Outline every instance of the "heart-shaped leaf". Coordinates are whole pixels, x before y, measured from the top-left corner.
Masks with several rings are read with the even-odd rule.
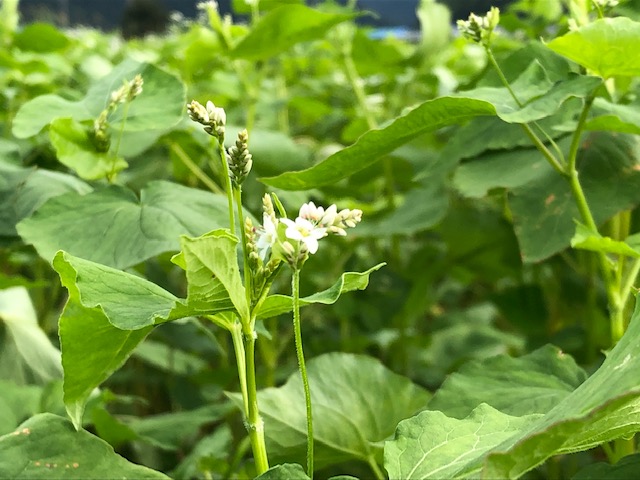
[[[178,298],[147,280],[118,270],[78,258],[60,251],[53,260],[53,266],[59,274],[62,284],[69,290],[69,299],[59,320],[59,329],[64,375],[64,400],[66,408],[76,427],[80,428],[85,405],[92,391],[124,364],[134,349],[150,332],[155,324],[162,323],[170,319],[187,316]]]
[[[640,74],[640,60],[636,54],[637,48],[640,43],[640,23],[625,17],[599,19],[572,31],[549,42],[547,46],[557,53],[562,55],[605,78],[624,75],[635,76]]]
[[[133,192],[123,187],[113,186],[85,195],[71,193],[52,199],[38,209],[36,213],[19,224],[18,231],[25,241],[33,244],[43,258],[50,260],[58,250],[64,250],[76,256],[118,268],[127,268],[166,251],[179,251],[179,236],[185,234],[197,236],[217,227],[228,226],[228,209],[226,197],[164,181],[154,181],[141,191],[139,200]]]
[[[406,378],[391,372],[375,359],[364,356],[340,353],[330,353],[311,359],[307,366],[313,407],[315,450],[315,464],[318,469],[348,460],[360,460],[366,463],[381,461],[382,441],[392,434],[398,421],[411,415],[424,407],[430,395]],[[257,394],[260,412],[265,421],[265,434],[270,460],[276,462],[287,460],[304,461],[306,445],[306,426],[305,405],[301,379],[296,371],[282,387],[262,390]],[[232,399],[240,406],[243,402],[239,394],[231,394]]]

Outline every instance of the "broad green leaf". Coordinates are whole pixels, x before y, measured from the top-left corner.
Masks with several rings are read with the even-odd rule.
[[[487,195],[490,190],[497,188],[513,189],[533,181],[543,175],[548,174],[551,168],[537,149],[527,148],[529,149],[516,149],[501,151],[493,151],[487,152],[471,161],[463,163],[455,171],[453,182],[457,190],[465,196],[473,198],[481,198]]]
[[[70,299],[65,306],[59,321],[59,332],[64,374],[64,401],[67,412],[77,429],[81,428],[85,406],[93,390],[124,364],[135,348],[151,331],[153,327],[149,326],[136,330],[122,330],[115,327],[109,322],[100,307],[86,308],[76,300]]]
[[[548,173],[540,176],[526,184],[513,189],[509,197],[509,205],[513,213],[515,232],[518,238],[524,262],[534,262],[542,260],[568,247],[575,232],[574,219],[582,221],[567,181],[553,170],[548,169]],[[640,202],[640,172],[637,168],[640,151],[637,137],[603,132],[593,132],[586,137],[579,152],[578,167],[579,177],[588,202],[597,223],[602,223],[619,211],[630,208]]]
[[[602,80],[598,77],[575,75],[567,80],[559,82],[552,87],[543,95],[525,104],[523,107],[512,113],[504,113],[499,111],[500,118],[506,122],[513,123],[528,123],[545,118],[555,113],[564,105],[566,101],[572,98],[583,98],[589,95],[602,84]]]
[[[576,232],[574,236],[571,240],[571,246],[574,248],[604,253],[622,255],[634,258],[640,258],[640,252],[632,247],[624,241],[618,241],[608,237],[604,237],[598,233],[591,230],[583,224],[577,223]]]
[[[15,46],[25,51],[31,51],[40,53],[51,52],[63,49],[69,45],[69,39],[60,31],[50,24],[37,22],[26,25],[20,32],[16,34],[13,40]]]
[[[345,461],[360,460],[366,463],[381,460],[382,447],[381,442],[392,434],[398,422],[424,408],[429,397],[428,393],[405,378],[390,371],[375,359],[364,356],[341,353],[330,353],[311,359],[307,366],[313,407],[315,450],[315,466],[319,469]],[[290,461],[304,462],[306,447],[306,419],[302,383],[298,372],[292,374],[282,387],[262,390],[257,394],[260,412],[265,422],[265,435],[271,462]],[[242,405],[242,400],[239,394],[231,394],[237,405]]]
[[[636,54],[640,39],[640,23],[624,17],[599,19],[546,43],[549,48],[577,63],[598,75],[607,78],[614,76],[635,76],[640,74],[640,60]]]
[[[338,281],[328,289],[300,299],[300,305],[303,306],[314,303],[331,304],[335,303],[342,294],[348,292],[356,290],[364,290],[368,285],[370,274],[387,264],[381,263],[362,273],[349,272],[343,273]],[[291,311],[292,307],[292,297],[284,295],[272,295],[267,297],[265,301],[256,313],[256,316],[263,319],[273,317]]]
[[[23,361],[41,382],[46,382],[61,377],[62,373],[60,351],[51,342],[38,323],[35,310],[28,293],[24,287],[15,287],[0,291],[0,322],[6,326],[9,336],[5,341],[12,341],[15,345],[17,351]]]
[[[49,132],[51,143],[55,149],[58,160],[64,165],[76,172],[78,176],[86,180],[96,180],[106,178],[108,174],[114,174],[128,167],[128,163],[123,159],[112,155],[107,152],[98,152],[88,136],[88,128],[70,118],[58,118],[51,122]]]
[[[572,477],[572,480],[627,480],[635,477],[640,468],[640,454],[635,454],[624,457],[614,465],[602,462],[589,465],[585,467]]]
[[[594,100],[592,111],[596,116],[586,122],[585,128],[589,130],[598,130],[615,131],[623,133],[640,134],[640,112],[637,104],[626,105],[614,104],[600,98]]]
[[[310,478],[305,472],[304,468],[298,464],[285,463],[274,466],[259,476],[254,480],[279,480],[283,479],[294,480],[309,480]]]
[[[267,12],[250,31],[235,47],[231,52],[234,57],[252,60],[264,60],[286,51],[296,44],[322,38],[329,29],[339,23],[352,19],[355,15],[351,14],[326,13],[301,5],[284,5]]]
[[[412,418],[402,421],[398,426],[393,440],[385,442],[384,453],[384,465],[390,477],[406,480],[417,479],[430,479],[463,478],[472,473],[477,477],[473,467],[480,463],[485,455],[499,444],[525,429],[541,416],[535,414],[522,417],[509,416],[485,404],[481,404],[467,417],[461,420],[447,417],[443,413],[435,411],[425,411]]]
[[[49,200],[30,217],[19,224],[18,231],[25,242],[32,243],[43,258],[50,260],[58,250],[64,250],[74,255],[117,268],[127,268],[162,253],[179,250],[179,236],[185,234],[197,236],[217,227],[228,226],[228,209],[226,197],[164,181],[154,181],[141,191],[139,200],[132,191],[120,186],[113,186],[85,195],[71,193]]]
[[[57,478],[76,479],[131,478],[142,479],[169,479],[164,474],[145,467],[133,464],[116,454],[106,442],[85,431],[76,431],[68,420],[52,414],[44,413],[35,416],[23,423],[12,433],[0,437],[0,474],[0,478],[25,479],[53,479]]]
[[[457,124],[480,115],[495,115],[496,109],[486,101],[457,97],[442,97],[424,103],[405,115],[397,118],[389,125],[380,129],[370,130],[359,138],[356,143],[332,155],[323,161],[310,168],[296,172],[288,172],[275,177],[271,177],[260,179],[266,184],[287,190],[304,190],[334,183],[355,173],[373,164],[381,157],[422,134],[436,130],[445,126]]]
[[[553,83],[549,80],[547,73],[538,61],[534,61],[528,67],[510,86],[521,104],[516,103],[508,89],[504,87],[482,87],[462,92],[459,96],[487,101],[494,105],[498,116],[507,123],[527,123],[540,120],[556,113],[568,99],[576,97],[581,98],[586,97],[602,84],[602,78],[579,75],[569,75],[566,79]]]
[[[238,265],[237,254],[237,247],[238,239],[226,230],[219,229],[208,233],[198,238],[181,237],[181,252],[174,257],[174,262],[185,269],[188,283],[187,304],[190,311],[213,314],[235,308],[241,318],[248,322],[250,316],[244,288]]]
[[[80,194],[87,194],[92,189],[87,184],[73,176],[57,172],[41,169],[25,168],[0,161],[0,236],[17,236],[15,227],[18,222],[30,215],[48,199],[69,192],[76,192]]]
[[[122,330],[136,330],[182,317],[185,311],[180,299],[153,283],[141,277],[77,257],[60,250],[53,259],[53,266],[60,276],[61,282],[69,291],[70,298],[88,309],[98,309],[113,326]]]
[[[537,421],[493,450],[485,462],[483,473],[484,478],[517,478],[554,455],[586,450],[617,438],[628,436],[638,431],[640,423],[640,388],[637,381],[640,370],[640,358],[636,355],[640,347],[640,305],[638,302],[630,324],[622,338],[608,355],[599,369],[553,409]]]
[[[130,105],[124,127],[125,132],[135,132],[153,130],[162,131],[175,125],[182,117],[185,101],[185,87],[176,77],[163,71],[152,65],[131,60],[126,60],[114,68],[112,72],[92,85],[84,98],[78,101],[71,101],[52,94],[43,95],[25,103],[16,114],[12,126],[12,132],[18,138],[25,138],[33,136],[55,119],[67,117],[79,122],[87,120],[95,120],[103,109],[106,108],[111,92],[120,88],[124,80],[130,81],[137,74],[141,74],[144,81],[143,91]],[[122,119],[122,106],[109,118],[110,124],[119,126]]]
[[[135,348],[150,332],[154,324],[162,323],[170,319],[186,316],[178,299],[158,286],[142,278],[108,267],[75,257],[60,251],[53,260],[54,269],[59,273],[62,284],[69,290],[69,299],[59,320],[59,329],[64,375],[64,400],[67,411],[78,429],[81,424],[85,405],[92,391],[124,364]]]
[[[504,87],[483,87],[467,91],[453,97],[442,97],[425,102],[403,116],[397,118],[388,126],[366,132],[352,145],[334,154],[311,168],[261,179],[265,184],[288,190],[304,190],[334,183],[355,173],[375,163],[379,158],[420,135],[450,125],[454,125],[481,115],[496,115],[507,123],[523,123],[544,119],[556,113],[568,99],[585,97],[601,83],[601,78],[577,76],[553,85],[549,80],[543,68],[538,62],[533,62],[512,85],[523,107],[519,107]],[[471,130],[472,135],[477,136],[479,132]]]
[[[409,235],[429,228],[436,224],[446,215],[449,204],[449,197],[443,184],[432,179],[424,182],[416,188],[408,192],[400,205],[389,214],[380,219],[371,220],[359,226],[355,233],[359,236],[383,237],[397,235]]]
[[[483,402],[508,415],[523,416],[532,413],[547,413],[587,379],[587,375],[575,362],[571,356],[564,354],[555,347],[548,345],[518,359],[503,355],[482,360],[468,362],[458,371],[449,376],[435,394],[428,405],[430,410],[439,410],[449,417],[461,419],[465,417]]]

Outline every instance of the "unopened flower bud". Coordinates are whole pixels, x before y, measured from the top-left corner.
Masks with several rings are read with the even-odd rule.
[[[486,47],[490,44],[492,33],[499,23],[500,16],[499,9],[495,7],[492,7],[483,18],[472,13],[467,20],[458,20],[457,25],[462,36],[476,43],[480,43]]]
[[[193,99],[187,106],[188,115],[192,121],[205,125],[208,125],[209,121],[209,116],[207,111],[205,107],[198,102]]]
[[[251,169],[252,163],[252,156],[248,150],[248,133],[246,129],[238,133],[237,139],[234,145],[228,149],[228,153],[229,175],[234,185],[238,186],[241,185],[248,175]]]
[[[127,101],[131,101],[135,98],[142,93],[142,87],[144,83],[142,76],[138,73],[128,84],[128,90]]]

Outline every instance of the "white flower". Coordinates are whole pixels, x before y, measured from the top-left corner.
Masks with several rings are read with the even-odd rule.
[[[327,235],[327,229],[323,227],[318,227],[306,218],[299,217],[294,221],[284,218],[283,217],[280,221],[287,225],[285,236],[290,239],[299,241],[303,243],[311,254],[317,253],[318,247],[318,240]]]
[[[266,261],[269,250],[271,249],[278,239],[277,234],[277,219],[269,215],[265,214],[263,216],[263,226],[258,228],[258,237],[256,243],[256,247],[260,256],[263,261]]]
[[[208,114],[210,122],[214,123],[219,126],[226,126],[226,113],[224,109],[219,107],[216,107],[214,103],[210,101],[207,101],[206,106],[206,110]]]
[[[325,210],[322,206],[317,207],[313,202],[309,202],[300,206],[299,217],[308,220],[315,225],[318,225],[325,228],[331,226],[335,221],[337,213],[337,208],[335,204],[333,204]]]

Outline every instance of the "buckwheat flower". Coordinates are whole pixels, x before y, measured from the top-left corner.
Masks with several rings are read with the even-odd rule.
[[[309,253],[314,254],[318,251],[318,240],[327,235],[327,229],[323,227],[319,227],[307,219],[298,216],[295,221],[289,219],[283,218],[279,220],[287,226],[285,233],[287,238],[301,242]]]
[[[274,244],[278,241],[277,228],[278,221],[274,216],[263,213],[263,225],[257,228],[257,234],[256,247],[261,260],[266,261],[268,255]]]
[[[128,84],[128,88],[127,101],[131,101],[135,98],[142,93],[142,87],[144,83],[142,76],[138,73]]]
[[[187,111],[189,116],[192,121],[205,125],[209,125],[209,115],[206,108],[198,102],[193,99],[187,106]]]
[[[206,106],[206,110],[209,116],[210,123],[214,123],[218,125],[225,126],[226,124],[226,113],[224,109],[220,107],[216,107],[214,103],[210,101],[207,101]]]
[[[457,23],[458,29],[462,36],[476,43],[479,43],[485,46],[489,46],[492,34],[499,22],[499,9],[493,6],[486,15],[482,17],[472,13],[466,21],[462,20],[458,20]]]

